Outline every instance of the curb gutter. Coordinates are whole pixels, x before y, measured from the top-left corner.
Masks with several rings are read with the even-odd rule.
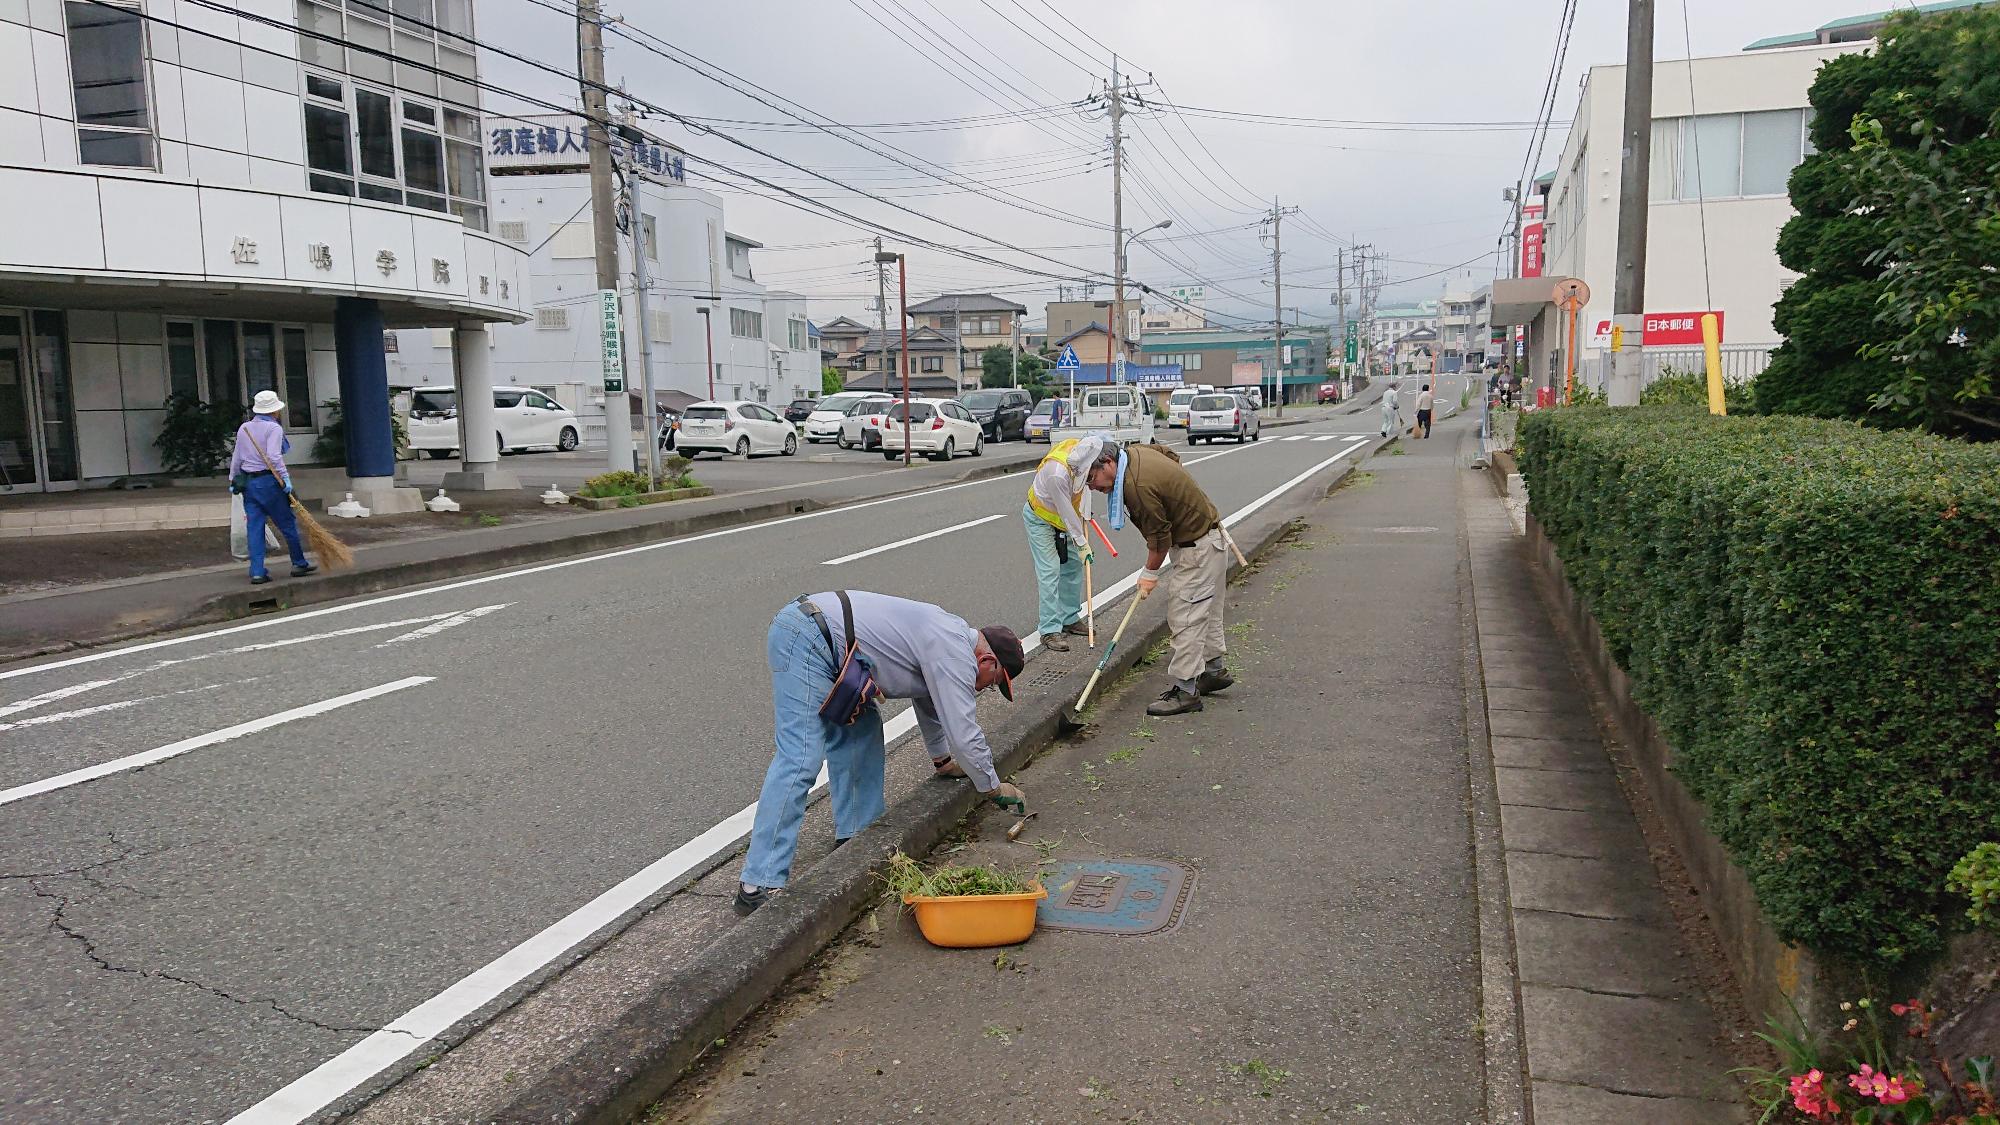
[[[978,794],[966,786],[925,784],[890,806],[880,820],[794,881],[790,889],[723,933],[679,969],[636,988],[622,1013],[589,1034],[552,1045],[545,1071],[529,1077],[482,1117],[499,1122],[628,1122],[660,1097],[714,1044],[771,997],[863,911],[879,894],[877,875],[894,851],[924,855],[978,805]],[[1047,705],[1003,724],[995,733],[996,765],[1003,776],[1021,768],[1059,736],[1060,714],[1079,693],[1095,665],[1081,660],[1039,697]],[[1122,645],[1105,672],[1115,681],[1168,634],[1163,608],[1145,611],[1142,633]],[[1256,564],[1284,535],[1294,514],[1267,509],[1243,535],[1245,552]],[[1340,462],[1307,498],[1317,501],[1350,473],[1360,457]]]

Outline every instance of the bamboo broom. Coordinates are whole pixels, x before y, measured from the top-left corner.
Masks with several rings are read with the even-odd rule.
[[[329,570],[343,570],[354,566],[354,556],[351,548],[342,542],[316,520],[310,512],[289,488],[289,467],[282,479],[287,486],[287,497],[305,545],[312,556],[318,559],[321,566]],[[252,439],[268,468],[283,461],[275,461],[253,434]]]

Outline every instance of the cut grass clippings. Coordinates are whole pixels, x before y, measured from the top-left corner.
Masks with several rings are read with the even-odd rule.
[[[1022,894],[1033,892],[1035,873],[1007,871],[975,865],[944,864],[928,871],[908,855],[899,852],[891,858],[887,869],[881,877],[890,892],[900,897],[949,897]]]

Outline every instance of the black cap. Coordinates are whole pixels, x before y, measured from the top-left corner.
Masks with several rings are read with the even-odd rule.
[[[1012,678],[1020,674],[1024,667],[1025,657],[1021,641],[1014,631],[1004,626],[992,625],[983,628],[979,631],[999,663],[1003,674],[999,689],[1006,700],[1013,701],[1013,694],[1011,684]]]

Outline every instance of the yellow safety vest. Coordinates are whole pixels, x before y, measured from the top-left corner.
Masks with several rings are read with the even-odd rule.
[[[1033,492],[1032,477],[1028,493],[1028,505],[1038,516],[1058,529],[1067,531],[1068,526],[1060,515],[1044,506]],[[1037,465],[1037,475],[1042,466],[1053,460],[1066,464],[1067,458],[1079,439],[1071,438],[1055,444]],[[1081,496],[1075,496],[1072,502],[1080,517],[1081,509]]]

